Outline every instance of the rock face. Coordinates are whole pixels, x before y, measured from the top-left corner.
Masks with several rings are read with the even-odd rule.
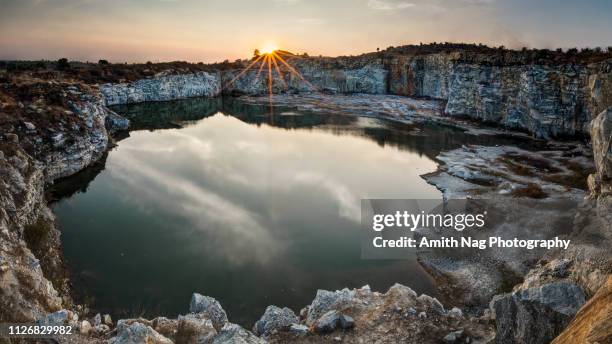
[[[586,134],[590,119],[604,108],[612,103],[611,86],[612,70],[612,60],[592,65],[565,64],[552,66],[523,63],[519,61],[490,61],[488,56],[457,52],[408,57],[394,57],[389,63],[389,93],[411,96],[429,97],[447,100],[446,113],[452,116],[466,116],[486,122],[497,123],[509,128],[525,130],[538,137],[548,137],[581,134]]]
[[[451,116],[464,116],[514,129],[527,131],[537,137],[544,138],[587,134],[589,121],[607,106],[612,105],[612,60],[590,65],[573,64],[541,65],[517,61],[497,61],[491,56],[459,51],[413,56],[394,55],[377,57],[372,54],[349,58],[293,58],[287,59],[300,74],[296,75],[283,65],[279,65],[280,73],[273,68],[272,93],[312,92],[389,94],[439,99],[447,102],[445,112]],[[223,71],[223,93],[259,95],[270,92],[267,73],[259,73],[256,62],[255,67],[241,75],[241,70]]]
[[[579,287],[569,282],[555,282],[543,286],[521,290],[515,292],[494,297],[491,303],[491,310],[494,315],[497,330],[496,343],[500,344],[511,343],[549,343],[567,326],[578,310],[585,302],[585,295]]]
[[[612,195],[612,107],[601,113],[592,121],[590,130],[596,170],[598,172],[589,176],[589,186],[594,197],[602,194],[602,196]]]
[[[291,93],[320,91],[330,93],[360,93],[383,94],[387,92],[386,84],[387,72],[380,59],[368,60],[341,58],[320,58],[316,59],[300,58],[285,58],[300,75],[295,74],[283,64],[278,64],[282,75],[273,66],[273,75],[272,92],[277,93],[286,92]],[[258,68],[254,68],[240,75],[241,70],[222,72],[223,92],[227,94],[240,94],[259,95],[269,93],[269,88],[267,72],[259,73]]]
[[[100,91],[103,95],[105,99],[106,105],[126,104],[153,101],[164,101],[195,97],[213,97],[219,95],[221,91],[220,79],[218,75],[205,72],[197,72],[199,73],[175,75],[157,75],[153,78],[140,80],[126,84],[105,84],[100,86]]]

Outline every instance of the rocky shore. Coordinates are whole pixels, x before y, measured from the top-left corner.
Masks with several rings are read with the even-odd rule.
[[[371,54],[353,58],[295,58],[292,62],[319,92],[314,92],[287,74],[288,89],[276,88],[275,100],[321,112],[349,110],[359,115],[381,117],[417,124],[432,121],[496,135],[501,129],[481,127],[463,116],[496,123],[510,129],[519,129],[545,139],[556,148],[531,153],[514,147],[468,146],[439,155],[440,171],[425,178],[451,197],[527,197],[544,194],[548,197],[570,196],[578,200],[588,196],[582,205],[585,215],[574,218],[572,237],[577,244],[569,251],[548,253],[525,263],[508,293],[474,295],[481,286],[470,283],[506,272],[488,263],[451,262],[422,254],[421,262],[459,302],[443,303],[426,295],[417,296],[410,288],[398,284],[383,294],[365,287],[353,290],[319,291],[312,303],[297,314],[286,308],[270,306],[251,331],[231,323],[218,301],[195,293],[187,313],[175,319],[125,319],[114,322],[107,316],[76,315],[82,310],[72,302],[62,260],[59,234],[44,196],[46,187],[57,179],[74,174],[103,157],[113,143],[113,133],[129,129],[129,122],[109,109],[107,105],[145,101],[161,101],[197,96],[215,96],[221,93],[256,95],[268,92],[264,85],[257,84],[251,72],[237,82],[228,83],[238,71],[227,69],[212,73],[198,72],[186,75],[164,73],[152,78],[117,84],[92,85],[76,80],[20,73],[1,75],[0,114],[0,321],[74,325],[79,335],[61,339],[66,342],[161,343],[363,342],[476,343],[543,343],[604,342],[611,337],[609,304],[611,267],[609,247],[612,236],[612,110],[604,110],[612,104],[610,59],[588,64],[533,64],[517,58],[514,52],[506,58],[468,51],[410,55],[391,53],[387,55]],[[592,150],[579,143],[556,142],[554,137],[590,135]],[[574,185],[592,171],[588,178],[588,192]],[[320,93],[369,93],[363,96],[347,97]],[[492,278],[486,290],[496,290],[502,281]],[[401,97],[431,97],[433,101]],[[291,95],[307,91],[307,95]]]

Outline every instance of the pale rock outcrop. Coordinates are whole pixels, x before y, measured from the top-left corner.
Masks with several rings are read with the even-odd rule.
[[[213,97],[221,94],[221,87],[220,78],[218,74],[203,72],[188,74],[160,74],[150,79],[143,79],[131,83],[121,84],[104,84],[99,87],[100,91],[104,97],[106,105],[128,104],[133,103],[157,101],[165,101],[195,97]]]
[[[608,108],[592,120],[590,129],[595,165],[597,172],[589,176],[589,186],[593,196],[603,195],[602,196],[612,195],[612,108]]]

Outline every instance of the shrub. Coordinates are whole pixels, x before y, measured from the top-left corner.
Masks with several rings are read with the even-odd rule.
[[[66,70],[70,68],[70,65],[67,59],[68,58],[61,58],[57,61],[56,68],[59,70]]]

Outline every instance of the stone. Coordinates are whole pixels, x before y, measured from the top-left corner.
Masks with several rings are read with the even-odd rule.
[[[4,137],[8,140],[7,141],[14,143],[18,143],[19,141],[19,136],[13,133],[8,133],[4,135],[6,136]]]
[[[166,337],[173,339],[178,331],[178,319],[169,319],[165,317],[158,317],[153,320],[151,325],[154,330]]]
[[[217,332],[213,326],[212,321],[201,314],[190,314],[178,317],[178,326],[175,338],[176,343],[196,343],[198,344],[211,343]]]
[[[79,328],[79,332],[84,335],[88,335],[93,329],[93,328],[89,321],[85,320],[83,320],[80,324]]]
[[[33,123],[29,122],[23,122],[25,127],[26,127],[27,130],[31,130],[31,131],[36,129],[36,127]]]
[[[353,328],[355,326],[355,322],[353,318],[349,316],[345,315],[342,315],[339,320],[339,327],[345,330]]]
[[[339,311],[333,310],[326,313],[317,320],[314,325],[314,332],[321,334],[331,333],[335,330],[339,322],[342,315]]]
[[[417,299],[418,302],[422,305],[429,309],[433,310],[441,314],[445,314],[445,310],[443,306],[437,299],[425,294],[421,294]]]
[[[100,324],[96,326],[95,325],[95,329],[96,333],[100,334],[104,334],[108,332],[110,332],[110,328],[108,325],[104,324]]]
[[[289,328],[289,332],[300,335],[308,333],[310,331],[308,327],[304,325],[300,324],[291,324]]]
[[[235,324],[230,323],[226,323],[221,330],[217,336],[213,339],[213,344],[267,344],[266,340],[263,339],[256,336],[251,332],[246,330],[240,326]]]
[[[345,315],[335,309],[326,313],[313,324],[314,332],[321,334],[329,333],[333,332],[336,328],[347,329],[352,329],[355,325],[354,319],[352,317]]]
[[[453,307],[448,313],[449,316],[453,318],[457,318],[458,319],[463,317],[463,313],[462,313],[461,309],[457,308],[458,307]]]
[[[105,314],[103,317],[103,320],[104,324],[109,325],[107,326],[112,326],[113,324],[113,322],[111,316],[109,314]]]
[[[292,324],[300,322],[299,319],[292,310],[286,307],[285,308],[281,308],[272,305],[267,307],[262,317],[255,324],[253,330],[254,333],[259,336],[266,336],[275,331],[280,331],[287,330]]]
[[[57,326],[66,325],[78,321],[78,315],[72,311],[64,309],[53,313],[50,313],[44,316],[37,319],[36,322],[37,325],[52,326]]]
[[[308,309],[306,320],[306,325],[311,325],[318,319],[331,310],[335,310],[342,311],[346,309],[363,303],[357,298],[356,291],[345,288],[344,290],[334,291],[318,290],[314,300],[312,302]]]
[[[216,299],[196,293],[193,293],[190,303],[189,310],[192,313],[200,313],[205,315],[209,317],[212,322],[214,327],[218,331],[227,323],[228,319],[226,313],[223,309],[220,304]]]
[[[135,322],[128,326],[117,326],[117,336],[111,338],[108,342],[110,344],[140,344],[144,343],[151,344],[173,344],[171,340],[163,336],[145,324],[139,322]]]
[[[101,324],[102,323],[102,319],[100,313],[97,313],[94,317],[92,322],[94,327],[95,327]]]
[[[541,344],[549,343],[565,328],[581,306],[585,303],[585,295],[579,287],[571,282],[561,281],[497,296],[491,301],[491,309],[494,316],[497,330],[496,339],[496,344],[525,343]]]
[[[459,331],[454,331],[449,333],[443,338],[443,342],[448,343],[455,343],[460,339],[463,334],[463,330],[457,330]]]

